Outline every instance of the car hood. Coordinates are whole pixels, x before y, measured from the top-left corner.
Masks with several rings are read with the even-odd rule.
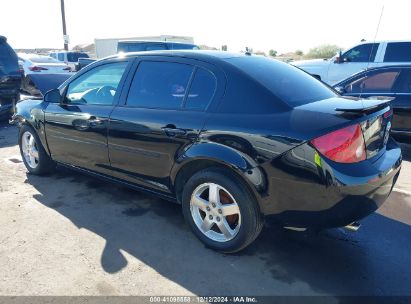
[[[68,73],[63,73],[61,74],[31,74],[27,75],[29,81],[27,83],[24,88],[28,92],[33,95],[39,95],[43,96],[48,91],[52,89],[58,88],[63,82],[74,74]]]
[[[329,64],[329,60],[325,59],[314,59],[310,60],[303,60],[291,62],[292,65],[299,67],[310,66],[315,66],[324,65],[324,66]]]

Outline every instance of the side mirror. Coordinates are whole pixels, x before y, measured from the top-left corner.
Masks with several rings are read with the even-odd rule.
[[[59,90],[57,89],[53,89],[45,93],[43,100],[46,102],[55,103],[60,103],[62,98],[62,97]]]
[[[342,54],[341,49],[336,55],[335,63],[342,63],[344,61],[342,57]]]
[[[341,86],[338,86],[334,88],[336,92],[337,91],[340,95],[344,95],[346,92],[345,88]]]

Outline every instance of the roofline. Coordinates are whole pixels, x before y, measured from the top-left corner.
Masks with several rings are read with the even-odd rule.
[[[177,42],[173,41],[151,40],[119,40],[118,43],[122,42],[123,43],[133,43],[137,42],[146,43],[167,43],[180,44],[195,45],[196,47],[196,44],[188,42]]]

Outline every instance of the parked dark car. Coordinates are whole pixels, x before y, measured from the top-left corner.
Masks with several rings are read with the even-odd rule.
[[[236,252],[249,244],[260,234],[265,216],[270,216],[286,227],[302,228],[311,227],[320,228],[345,226],[375,211],[388,197],[399,175],[402,159],[400,147],[389,135],[392,113],[388,102],[379,100],[365,100],[361,103],[339,97],[332,89],[300,70],[287,64],[260,56],[200,51],[163,51],[131,54],[107,58],[86,67],[55,90],[48,92],[42,101],[19,102],[14,120],[20,125],[19,142],[24,163],[31,174],[43,174],[53,171],[56,163],[155,194],[163,198],[180,203],[186,220],[197,237],[209,247],[224,252]]]
[[[96,61],[96,59],[88,58],[79,58],[77,63],[75,65],[75,71],[77,72],[79,71],[86,66]]]
[[[147,51],[162,50],[198,50],[199,48],[197,45],[185,43],[170,42],[160,41],[141,41],[126,40],[122,41],[119,41],[117,47],[117,53],[124,52],[122,53],[133,52]]]
[[[19,90],[21,82],[21,72],[18,63],[17,55],[7,42],[6,37],[0,35],[0,120],[2,120],[10,118],[13,112],[14,105],[19,98]]]
[[[360,72],[337,84],[333,87],[344,96],[350,96],[366,98],[373,98],[388,97],[392,98],[392,106],[394,114],[392,125],[392,133],[399,139],[411,140],[411,65],[397,65],[395,66],[388,66],[373,68]]]

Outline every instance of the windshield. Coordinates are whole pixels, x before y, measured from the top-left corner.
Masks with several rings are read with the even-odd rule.
[[[268,89],[275,95],[290,106],[294,107],[321,100],[338,96],[333,90],[323,83],[305,72],[288,64],[275,60],[260,56],[243,56],[225,59],[230,63],[249,75]]]
[[[79,58],[89,58],[89,56],[85,53],[75,52],[77,53],[67,53],[67,58],[69,62],[77,62]]]

